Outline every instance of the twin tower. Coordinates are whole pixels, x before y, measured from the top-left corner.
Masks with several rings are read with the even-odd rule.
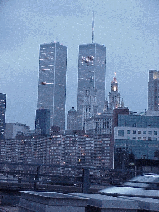
[[[39,117],[43,118],[43,125],[46,121],[45,125],[56,126],[60,127],[61,131],[65,129],[65,114],[66,92],[66,82],[67,60],[67,47],[63,46],[59,42],[55,43],[45,44],[40,45],[39,64],[39,72],[38,95],[38,100],[36,118],[36,128],[38,124],[40,125]],[[99,113],[103,112],[105,101],[105,86],[106,64],[106,46],[93,43],[89,44],[79,45],[78,66],[78,81],[77,104],[78,130],[83,129],[83,112],[84,96],[93,90],[95,94],[93,97],[90,94],[90,98],[94,97],[93,109],[88,108],[89,113]]]

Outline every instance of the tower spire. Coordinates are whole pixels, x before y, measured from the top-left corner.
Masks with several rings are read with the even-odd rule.
[[[92,25],[92,44],[94,41],[94,10],[93,12]]]

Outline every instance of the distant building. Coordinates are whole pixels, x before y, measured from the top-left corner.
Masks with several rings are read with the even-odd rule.
[[[114,129],[117,125],[118,127],[118,117],[120,114],[125,115],[129,115],[129,109],[126,107],[118,107],[120,108],[116,108],[113,110],[112,123],[112,130],[111,141],[111,145],[110,150],[112,158],[111,157],[112,161],[112,165],[114,169],[114,156],[115,158],[114,153],[115,149],[114,151],[115,142],[114,133]]]
[[[67,119],[67,130],[76,130],[77,128],[77,112],[74,108],[73,106],[72,109],[71,108],[68,112]]]
[[[128,114],[129,116],[129,109],[126,107],[123,108],[121,107],[117,108],[116,107],[113,111],[113,128],[116,126],[118,126],[118,118],[120,114],[121,116],[121,114],[126,116],[123,117],[127,117]]]
[[[150,70],[149,73],[148,91],[148,113],[151,114],[155,115],[155,113],[153,112],[159,111],[159,71],[154,70]],[[159,113],[158,114],[159,116]]]
[[[39,74],[38,95],[38,106],[37,104],[38,109],[49,109],[50,111],[50,126],[54,125],[59,126],[61,130],[65,130],[65,113],[66,91],[66,81],[67,59],[67,47],[63,46],[58,41],[57,43],[53,43],[45,44],[40,45],[39,66]]]
[[[154,128],[159,128],[159,116],[153,116],[137,115],[126,115],[118,114],[118,126],[130,127],[147,128],[147,127]]]
[[[5,134],[5,118],[6,104],[6,94],[0,93],[0,140],[3,140],[5,137],[4,132]]]
[[[111,92],[109,92],[109,109],[112,110],[121,106],[120,104],[121,102],[120,97],[120,93],[118,91],[118,83],[116,78],[116,74],[115,72],[115,77],[114,77],[112,82],[111,83]]]
[[[78,129],[83,129],[83,124],[82,120],[83,112],[84,94],[90,87],[90,79],[92,82],[92,86],[93,84],[94,89],[96,89],[96,96],[98,104],[98,112],[102,112],[104,107],[105,95],[105,84],[106,64],[106,46],[94,43],[93,43],[89,44],[81,45],[79,46],[78,67],[78,82],[77,103],[78,123]]]
[[[77,176],[79,172],[78,166],[82,172],[82,166],[94,167],[92,173],[95,175],[104,175],[105,171],[105,168],[112,168],[111,163],[110,156],[110,136],[99,136],[77,135],[54,135],[56,134],[48,136],[38,136],[34,135],[30,136],[17,137],[14,139],[7,139],[1,142],[0,162],[14,162],[21,163],[23,162],[28,163],[32,163],[47,164],[56,165],[56,167],[41,167],[44,172],[50,172],[56,174],[66,174],[70,176],[73,174]]]
[[[46,136],[46,135],[50,135],[50,111],[47,109],[38,109],[37,108],[36,113],[35,128],[36,132],[40,130],[40,134]]]
[[[60,132],[60,127],[56,126],[51,126],[51,129],[50,134],[53,135],[59,135],[63,132],[61,130]]]
[[[22,135],[24,136],[16,136],[15,138],[11,139],[4,139],[6,140],[1,142],[0,162],[4,162],[19,163],[25,163],[23,164],[31,163],[35,163],[35,159],[36,151],[35,146],[36,148],[37,139],[31,136],[26,136]]]
[[[30,131],[30,127],[28,126],[25,125],[27,124],[23,124],[16,122],[18,123],[6,123],[5,135],[5,139],[15,139],[17,135],[21,135],[19,134],[26,136],[24,135],[28,135]]]
[[[83,103],[82,120],[83,130],[86,130],[87,126],[87,120],[91,119],[93,117],[97,114],[98,108],[97,102],[97,98],[96,93],[97,95],[97,90],[94,88],[92,79],[91,78],[89,85],[89,86],[83,93]]]
[[[87,133],[100,134],[112,134],[112,126],[113,110],[119,108],[123,110],[124,109],[124,102],[120,100],[120,94],[118,91],[118,83],[115,74],[115,76],[111,82],[111,92],[109,92],[109,103],[106,99],[103,109],[103,112],[101,113],[97,113],[97,112],[93,114],[89,117],[90,116],[85,117],[85,128],[84,128]],[[98,102],[95,102],[94,107],[99,104],[98,103]]]
[[[112,133],[112,111],[107,112],[106,110],[105,112],[98,114],[97,114],[90,118],[86,120],[86,131],[89,135],[90,133],[95,135],[110,134]]]

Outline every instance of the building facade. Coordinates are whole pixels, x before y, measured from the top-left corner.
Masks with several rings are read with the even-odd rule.
[[[50,133],[50,110],[46,109],[37,109],[36,112],[35,128],[36,132],[39,130],[40,130],[40,134],[46,136],[44,135],[49,135]]]
[[[86,132],[87,126],[87,120],[89,120],[90,119],[96,115],[98,110],[97,99],[96,92],[97,94],[97,89],[95,89],[93,85],[93,81],[91,79],[90,81],[90,87],[86,88],[88,89],[83,92],[83,105],[82,118],[82,122],[83,128]]]
[[[128,166],[128,163],[133,162],[131,161],[132,159],[134,163],[134,160],[141,159],[158,160],[159,158],[159,116],[155,116],[135,115],[123,115],[119,114],[118,117],[118,124],[114,129],[114,144],[115,150],[114,148],[115,162],[118,164],[114,166],[120,168],[122,168]]]
[[[88,136],[84,135],[80,136],[68,135],[55,135],[47,137],[45,136],[33,135],[35,136],[27,136],[17,137],[14,139],[6,139],[1,142],[0,162],[4,162],[27,163],[48,165],[52,165],[52,167],[47,166],[41,167],[42,173],[61,174],[66,174],[69,176],[76,175],[77,177],[80,172],[82,175],[82,168],[85,166],[92,168],[92,174],[97,175],[103,175],[106,169],[111,169],[112,167],[110,148],[110,136]]]
[[[27,135],[28,135],[30,131],[30,127],[24,124],[18,123],[19,122],[15,123],[6,123],[5,134],[5,139],[15,139],[18,134]]]
[[[120,103],[121,105],[120,101],[121,103],[120,98],[120,93],[118,91],[118,83],[116,77],[116,73],[115,76],[112,81],[111,84],[111,92],[109,92],[109,109],[112,110],[121,106]]]
[[[102,112],[104,107],[105,95],[105,84],[106,64],[106,47],[103,46],[105,45],[101,45],[94,43],[91,44],[79,45],[78,67],[78,82],[77,103],[78,123],[78,129],[83,129],[82,116],[84,100],[84,93],[91,88],[90,87],[90,80],[95,90],[96,88],[96,100],[98,103],[98,112]]]
[[[68,112],[67,119],[67,130],[76,130],[77,128],[77,112],[74,108],[73,106],[72,109],[71,108]]]
[[[109,136],[112,132],[112,111],[107,112],[107,111],[104,112],[100,114],[97,114],[93,117],[89,119],[86,120],[86,131],[89,135],[90,133],[95,135],[96,133],[96,135],[109,134]]]
[[[44,44],[40,45],[39,64],[39,73],[38,94],[38,103],[37,105],[38,109],[49,109],[50,111],[50,126],[54,125],[59,126],[61,130],[65,130],[65,113],[66,91],[66,81],[67,59],[67,47],[64,46],[57,42],[57,43]]]
[[[122,101],[120,101],[120,94],[118,91],[118,83],[115,74],[115,76],[111,82],[111,92],[109,92],[109,101],[106,100],[104,105],[103,112],[101,113],[97,113],[97,109],[95,110],[96,112],[90,116],[86,116],[84,121],[85,123],[85,128],[84,128],[87,133],[100,134],[112,134],[112,126],[113,110],[119,108],[123,109],[124,107],[124,102]],[[92,103],[90,104],[94,106],[94,108],[97,108],[98,102],[95,102],[95,104]],[[93,99],[92,97],[91,99]]]
[[[159,71],[154,70],[150,70],[149,73],[148,91],[148,112],[155,111],[159,111]]]
[[[5,137],[5,133],[4,135],[5,131],[5,118],[6,104],[6,94],[0,93],[0,140],[3,140]]]

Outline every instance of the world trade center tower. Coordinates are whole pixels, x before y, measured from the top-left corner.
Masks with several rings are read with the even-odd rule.
[[[95,43],[81,45],[79,45],[78,68],[78,83],[77,100],[77,104],[78,124],[78,129],[83,129],[83,113],[84,95],[89,92],[90,88],[90,86],[93,86],[96,91],[96,100],[98,107],[98,113],[104,112],[103,111],[104,107],[105,95],[105,84],[106,64],[106,46]]]
[[[63,46],[58,41],[57,43],[53,43],[45,44],[40,45],[39,64],[39,73],[38,94],[38,106],[37,104],[38,109],[49,109],[50,111],[50,126],[59,126],[61,130],[65,130],[65,114],[66,92],[66,81],[67,59],[67,47]]]

